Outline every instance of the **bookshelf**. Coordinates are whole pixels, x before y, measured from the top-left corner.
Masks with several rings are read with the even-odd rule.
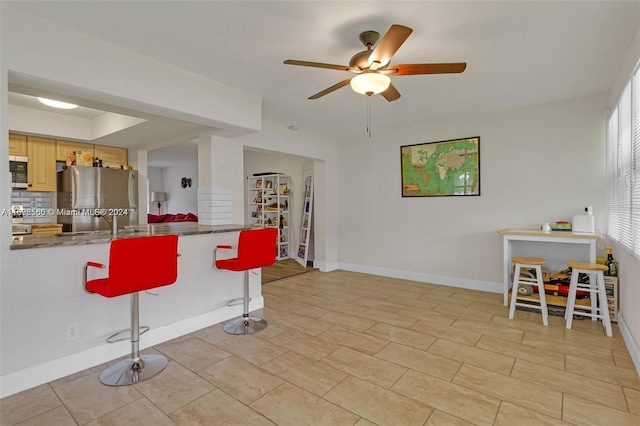
[[[311,223],[313,208],[313,178],[310,176],[305,179],[305,186],[300,225],[300,231],[298,241],[298,245],[295,260],[306,268],[307,264],[309,243],[311,228]]]
[[[248,191],[249,216],[249,223],[254,226],[270,227],[279,229],[276,245],[277,245],[276,260],[288,259],[290,251],[289,218],[289,209],[291,197],[291,178],[287,175],[276,173],[271,174],[263,174],[251,176],[247,178]]]

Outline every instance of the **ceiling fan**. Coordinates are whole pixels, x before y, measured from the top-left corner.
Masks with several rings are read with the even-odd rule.
[[[379,93],[389,102],[399,99],[400,94],[391,82],[390,76],[397,76],[429,74],[462,73],[466,67],[466,63],[401,64],[397,65],[390,65],[391,58],[413,31],[410,27],[393,24],[373,50],[372,49],[378,40],[380,35],[375,31],[366,31],[360,34],[359,39],[365,45],[366,50],[356,53],[351,59],[348,66],[296,60],[286,60],[283,64],[303,66],[353,72],[359,74],[352,78],[344,80],[328,88],[313,95],[307,99],[317,99],[349,84],[355,92],[370,96]]]

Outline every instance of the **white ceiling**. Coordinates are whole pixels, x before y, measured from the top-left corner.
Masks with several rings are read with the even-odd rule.
[[[468,62],[463,74],[392,77],[392,81],[403,96],[391,104],[378,95],[371,99],[373,129],[391,129],[440,118],[504,110],[577,97],[609,90],[616,74],[612,67],[621,62],[640,24],[638,2],[554,2],[412,1],[134,1],[11,1],[12,5],[79,31],[141,53],[263,97],[263,118],[340,140],[366,136],[366,98],[346,87],[317,100],[306,100],[309,96],[351,76],[348,72],[282,65],[286,58],[346,65],[352,55],[364,49],[357,36],[364,30],[374,30],[384,34],[392,23],[413,27],[413,33],[395,55],[391,63]],[[162,134],[172,133],[163,128]]]

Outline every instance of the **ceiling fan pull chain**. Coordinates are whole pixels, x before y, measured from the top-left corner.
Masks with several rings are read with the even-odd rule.
[[[367,130],[369,138],[371,138],[371,110],[370,103],[371,95],[367,96]]]

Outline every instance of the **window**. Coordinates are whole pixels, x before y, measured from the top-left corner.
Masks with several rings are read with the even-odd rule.
[[[630,80],[624,89],[607,123],[607,192],[608,232],[610,236],[637,257],[640,258],[640,70],[637,66]]]

